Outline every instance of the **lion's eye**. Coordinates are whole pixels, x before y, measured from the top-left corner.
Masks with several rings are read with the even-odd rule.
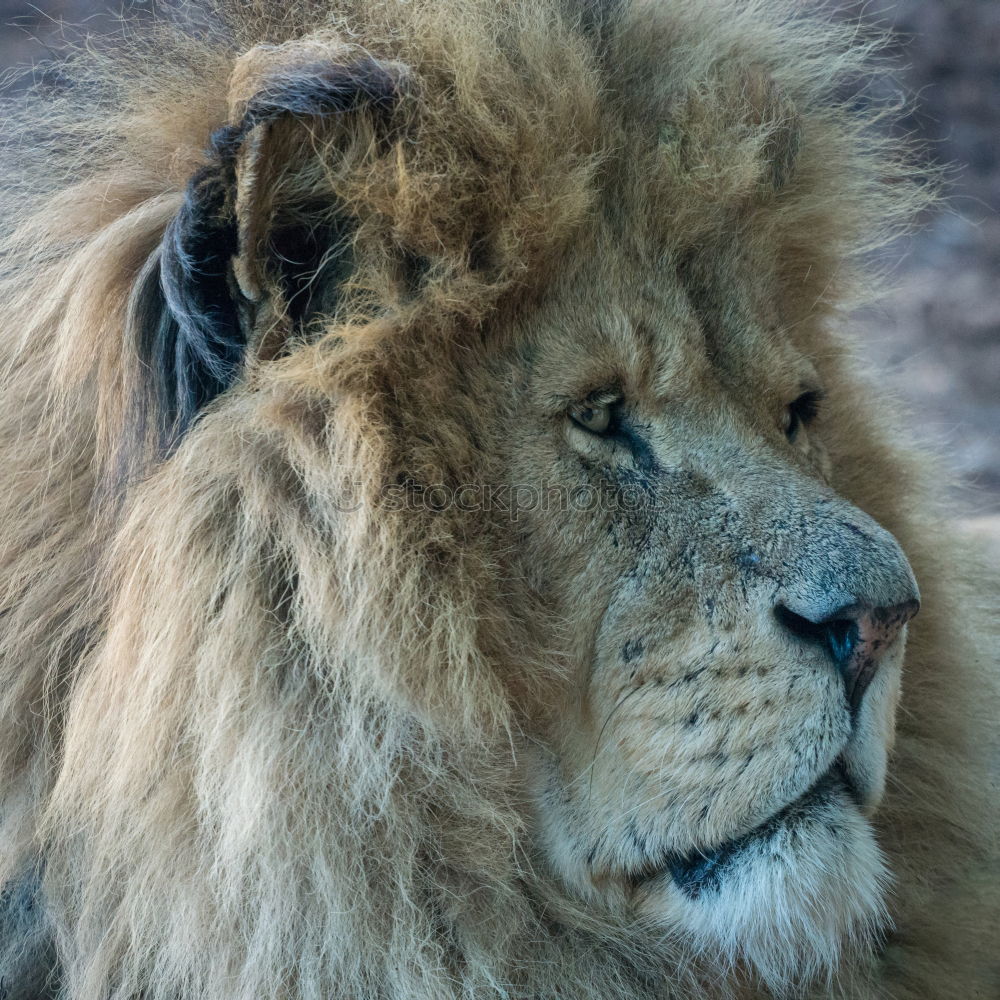
[[[598,435],[607,433],[612,423],[614,399],[605,397],[597,397],[572,405],[568,412],[571,419],[579,426],[590,432]]]
[[[806,426],[816,417],[823,394],[818,390],[807,390],[786,407],[783,424],[783,428],[786,438],[791,442],[795,441],[802,426]]]

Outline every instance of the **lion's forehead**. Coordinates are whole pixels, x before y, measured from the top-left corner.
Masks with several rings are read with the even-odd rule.
[[[727,268],[702,267],[695,279],[682,254],[672,251],[638,261],[631,255],[614,256],[614,248],[607,245],[596,255],[582,254],[577,267],[554,287],[546,305],[527,324],[533,344],[532,379],[538,398],[580,396],[606,383],[617,383],[630,398],[645,398],[654,410],[672,400],[696,397],[708,406],[714,397],[728,395],[756,401],[787,396],[803,384],[818,383],[808,330],[791,330],[783,315],[780,291],[757,273],[752,253]]]
[[[411,67],[399,113],[402,142],[371,143],[343,169],[341,153],[329,147],[333,195],[358,208],[364,219],[357,244],[377,262],[389,242],[421,262],[422,274],[461,281],[462,312],[474,315],[480,291],[487,309],[498,303],[528,299],[526,287],[554,288],[589,255],[615,259],[641,272],[676,273],[706,336],[720,338],[722,353],[740,352],[721,316],[735,321],[732,302],[742,302],[757,326],[795,327],[828,282],[833,261],[828,249],[847,234],[831,209],[817,212],[815,193],[831,180],[822,159],[830,137],[809,132],[811,100],[777,62],[766,67],[734,38],[724,66],[698,50],[697,27],[665,6],[643,5],[610,42],[553,23],[526,25],[535,59],[523,63],[509,37],[500,47],[490,38],[476,39],[472,23],[455,29],[462,52],[477,49],[477,60],[459,68],[440,62],[440,35],[453,29],[437,23],[431,33],[393,39],[391,55]],[[427,306],[440,314],[445,296],[427,296]],[[557,67],[562,85],[553,88],[551,73]],[[733,368],[760,352],[745,351]],[[311,171],[303,172],[304,183],[316,183]],[[633,284],[630,295],[651,294]],[[822,128],[833,133],[838,126],[827,120]]]

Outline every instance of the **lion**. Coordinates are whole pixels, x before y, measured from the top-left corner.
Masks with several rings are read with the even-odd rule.
[[[260,1],[191,9],[67,56],[7,103],[4,185],[0,723],[0,974],[3,996],[75,1000],[563,998],[982,998],[998,996],[996,794],[989,768],[997,715],[995,590],[976,553],[949,529],[935,468],[847,331],[849,309],[878,290],[870,251],[895,236],[930,195],[921,171],[880,123],[886,111],[857,90],[878,41],[789,0],[409,0]]]

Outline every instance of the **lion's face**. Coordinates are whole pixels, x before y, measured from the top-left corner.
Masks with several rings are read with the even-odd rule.
[[[816,971],[851,937],[864,937],[879,924],[886,873],[868,819],[881,798],[898,692],[906,622],[918,608],[918,588],[894,537],[830,488],[833,472],[824,442],[837,437],[825,416],[823,362],[782,328],[776,304],[741,293],[740,273],[751,264],[734,253],[729,264],[706,269],[696,262],[643,264],[599,252],[556,292],[532,326],[513,468],[513,483],[538,487],[518,511],[525,571],[548,602],[573,668],[570,693],[544,731],[533,783],[541,856],[574,894],[727,962],[747,961],[771,983]]]

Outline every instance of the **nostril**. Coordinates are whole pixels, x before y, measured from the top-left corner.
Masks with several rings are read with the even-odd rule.
[[[815,621],[797,614],[783,604],[775,608],[776,618],[785,629],[801,640],[806,641],[822,648],[830,655],[842,673],[846,670],[859,641],[860,634],[857,620],[844,616],[847,609],[836,612],[837,616]]]
[[[826,629],[824,624],[815,622],[794,612],[785,605],[778,605],[775,609],[775,616],[781,625],[799,639],[819,645],[824,645],[826,641],[825,635]]]
[[[892,645],[920,606],[915,598],[895,605],[875,608],[856,602],[841,605],[818,620],[798,614],[785,605],[778,605],[773,612],[783,628],[797,638],[820,648],[832,659],[842,677],[852,713],[856,713],[863,697],[877,671],[885,650]]]
[[[841,670],[845,671],[859,640],[859,626],[855,620],[847,619],[839,619],[821,623],[826,632],[826,643],[833,658]]]

